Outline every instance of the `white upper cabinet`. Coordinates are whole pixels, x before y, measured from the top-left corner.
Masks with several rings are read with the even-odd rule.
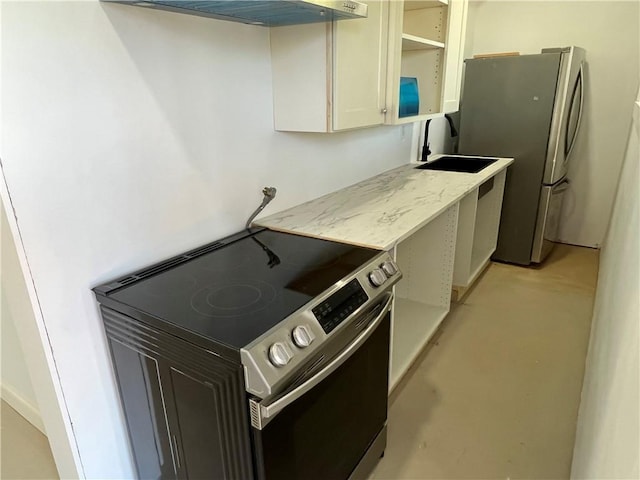
[[[274,106],[274,122],[276,130],[314,132],[330,132],[383,124],[385,120],[387,45],[387,34],[389,1],[369,1],[368,18],[321,24],[279,27],[270,29],[273,82]]]
[[[408,0],[404,1],[392,1],[390,5],[388,69],[387,86],[387,112],[386,124],[399,124],[418,121],[439,116],[458,109],[461,80],[462,59],[466,26],[467,0]],[[402,78],[407,82],[417,83],[419,102],[417,113],[412,109],[401,109],[400,92]]]
[[[408,123],[439,116],[458,109],[468,0],[368,0],[368,18],[329,23],[270,28],[273,83],[275,129],[284,131],[331,132],[378,125]],[[418,112],[400,115],[400,86],[404,76],[404,83],[417,84],[419,103]]]

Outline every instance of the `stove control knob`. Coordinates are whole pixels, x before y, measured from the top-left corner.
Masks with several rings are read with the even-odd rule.
[[[391,277],[397,273],[398,269],[396,265],[395,265],[393,261],[386,261],[379,266],[383,270],[387,277]]]
[[[294,328],[292,332],[293,341],[296,346],[300,348],[306,348],[312,343],[315,338],[315,336],[311,330],[305,325],[299,325]]]
[[[286,366],[293,357],[293,353],[287,344],[283,342],[276,342],[269,347],[268,355],[271,362],[274,366],[278,367],[282,367]]]
[[[385,283],[387,279],[387,277],[384,272],[380,269],[376,268],[368,274],[368,277],[370,282],[374,287],[378,287]]]

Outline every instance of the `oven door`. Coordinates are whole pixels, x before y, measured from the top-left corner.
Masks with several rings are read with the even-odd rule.
[[[346,479],[352,476],[366,475],[382,454],[386,445],[386,428],[388,383],[390,314],[391,294],[383,301],[351,324],[359,330],[354,334],[353,329],[345,328],[340,337],[349,336],[346,344],[344,338],[338,338],[333,342],[333,349],[337,344],[340,350],[329,355],[325,352],[317,357],[289,389],[270,402],[252,403],[253,436],[257,478],[271,480],[302,479]],[[256,414],[262,417],[263,423],[261,430],[256,423]]]

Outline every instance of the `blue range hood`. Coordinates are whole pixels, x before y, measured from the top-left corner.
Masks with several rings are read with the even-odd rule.
[[[367,5],[360,2],[348,0],[219,0],[215,1],[197,0],[108,0],[131,5],[167,10],[175,12],[264,26],[280,26],[333,21],[337,20],[367,17]]]

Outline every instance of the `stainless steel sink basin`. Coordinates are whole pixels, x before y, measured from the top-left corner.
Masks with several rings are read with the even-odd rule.
[[[418,169],[422,169],[446,171],[470,173],[477,173],[498,160],[496,158],[476,157],[443,156],[432,162],[422,164],[416,167]]]

